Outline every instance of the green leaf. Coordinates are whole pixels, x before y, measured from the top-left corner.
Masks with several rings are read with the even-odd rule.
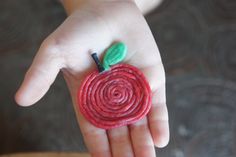
[[[107,70],[111,67],[109,66],[111,66],[116,64],[122,61],[125,57],[127,53],[127,48],[125,44],[121,42],[117,43],[111,46],[106,52],[103,59],[103,65],[106,71]]]

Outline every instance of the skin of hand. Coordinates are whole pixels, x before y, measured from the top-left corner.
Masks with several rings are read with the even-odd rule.
[[[86,145],[91,155],[98,157],[155,157],[155,152],[154,145],[158,147],[162,147],[166,146],[169,140],[169,135],[168,114],[166,105],[165,84],[165,74],[159,51],[152,34],[141,12],[133,1],[128,0],[124,1],[110,1],[98,2],[94,1],[86,3],[80,6],[80,9],[75,9],[63,23],[48,37],[44,40],[37,53],[31,66],[27,72],[20,88],[15,95],[16,102],[22,106],[28,106],[34,104],[43,97],[50,87],[59,72],[62,71],[70,92],[78,120],[84,139]],[[100,58],[104,51],[116,41],[122,41],[127,45],[128,49],[127,57],[124,62],[138,67],[145,75],[149,83],[152,90],[152,106],[147,116],[141,120],[131,125],[108,130],[101,129],[94,126],[85,119],[78,110],[77,101],[77,92],[81,82],[88,73],[96,68],[89,52],[92,51],[97,52]]]

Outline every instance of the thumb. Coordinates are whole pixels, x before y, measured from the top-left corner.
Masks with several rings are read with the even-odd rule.
[[[46,93],[55,79],[57,75],[62,67],[62,57],[60,57],[58,50],[52,46],[44,46],[49,44],[42,44],[42,45],[39,50],[39,51],[35,57],[33,62],[26,74],[22,84],[15,96],[15,99],[18,104],[22,106],[29,106],[35,103],[41,99]]]

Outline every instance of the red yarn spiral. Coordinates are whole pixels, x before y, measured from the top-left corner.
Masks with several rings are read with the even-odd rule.
[[[130,124],[136,122],[147,114],[150,109],[151,105],[151,90],[149,85],[143,74],[140,70],[133,66],[126,64],[118,64],[113,66],[112,66],[110,70],[102,73],[95,71],[86,77],[81,86],[78,93],[78,100],[79,108],[84,117],[94,125],[100,128],[109,129]]]

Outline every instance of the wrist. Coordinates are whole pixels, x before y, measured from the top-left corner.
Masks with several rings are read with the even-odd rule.
[[[111,3],[115,2],[118,3],[119,1],[124,2],[130,2],[135,4],[136,6],[136,1],[134,0],[61,0],[62,3],[68,15],[69,15],[76,11],[81,9],[83,7],[92,6],[90,5],[94,6],[98,5],[102,3]]]

